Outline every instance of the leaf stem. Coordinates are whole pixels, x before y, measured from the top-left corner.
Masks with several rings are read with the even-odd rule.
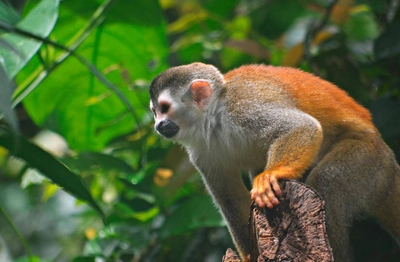
[[[139,117],[128,100],[121,91],[108,80],[95,66],[80,55],[75,52],[76,49],[86,36],[80,41],[76,41],[74,45],[69,48],[50,39],[41,37],[32,33],[0,22],[0,28],[8,32],[14,33],[40,41],[60,49],[66,51],[66,54],[58,59],[56,63],[51,66],[48,70],[43,70],[36,79],[32,82],[31,86],[23,90],[24,94],[19,93],[14,97],[12,105],[14,107],[43,80],[48,74],[50,72],[70,55],[71,55],[88,68],[90,72],[118,97],[124,105],[129,113],[131,114],[135,121],[139,130],[143,129]],[[100,24],[103,20],[102,14],[104,13],[106,9],[114,0],[108,0],[95,12],[94,16],[98,19],[93,19],[93,23],[89,23],[91,24],[85,33],[90,34],[92,26]]]
[[[0,213],[3,215],[7,222],[8,223],[19,238],[25,248],[27,253],[29,257],[33,257],[32,256],[31,250],[29,245],[25,239],[14,224],[11,219],[2,207],[0,204]]]

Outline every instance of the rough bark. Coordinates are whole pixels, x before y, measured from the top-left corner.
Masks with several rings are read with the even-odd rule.
[[[251,211],[252,215],[250,219],[250,227],[252,239],[253,253],[251,256],[251,261],[263,262],[276,261],[297,261],[301,262],[310,261],[328,262],[333,261],[333,257],[326,232],[325,219],[324,202],[314,189],[306,185],[296,181],[282,181],[281,185],[282,195],[279,199],[281,204],[272,209],[263,209],[253,206]],[[239,261],[228,250],[222,261],[228,262]]]
[[[224,256],[222,261],[225,262],[241,262],[241,260],[237,253],[230,248],[228,248],[225,255]]]

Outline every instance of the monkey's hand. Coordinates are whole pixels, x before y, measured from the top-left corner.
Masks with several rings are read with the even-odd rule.
[[[262,208],[266,207],[270,209],[279,204],[279,200],[275,197],[281,195],[281,190],[276,177],[265,171],[256,176],[253,182],[253,189],[250,191],[251,195],[251,199],[254,200],[257,205]]]

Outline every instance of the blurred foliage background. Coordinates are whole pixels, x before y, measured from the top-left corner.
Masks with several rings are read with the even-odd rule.
[[[214,64],[224,72],[243,64],[261,63],[302,68],[338,85],[372,112],[375,123],[386,141],[400,160],[400,29],[399,0],[232,0],[228,1],[206,0],[127,0],[28,0],[0,0],[0,261],[220,261],[227,247],[234,247],[222,220],[182,149],[158,137],[153,130],[152,114],[148,109],[148,87],[153,77],[169,67],[199,61]],[[354,227],[354,240],[358,261],[400,261],[399,251],[391,239],[371,221]]]

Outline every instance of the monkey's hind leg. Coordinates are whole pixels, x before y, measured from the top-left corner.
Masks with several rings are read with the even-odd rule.
[[[371,140],[354,138],[344,139],[336,144],[322,159],[310,174],[305,182],[316,189],[325,201],[326,209],[327,230],[329,241],[333,251],[335,261],[345,262],[353,260],[353,254],[350,242],[350,228],[354,220],[362,213],[370,213],[371,205],[379,194],[379,186],[380,180],[377,174],[380,160],[376,158],[376,145],[374,143],[380,144],[382,142],[374,141],[374,136]]]
[[[380,200],[376,205],[373,211],[375,216],[382,227],[386,229],[397,242],[400,247],[400,206],[399,208],[400,200],[400,166],[390,166],[393,167],[384,169],[389,172],[393,170],[393,173],[387,175],[391,178],[386,186],[385,191]]]

